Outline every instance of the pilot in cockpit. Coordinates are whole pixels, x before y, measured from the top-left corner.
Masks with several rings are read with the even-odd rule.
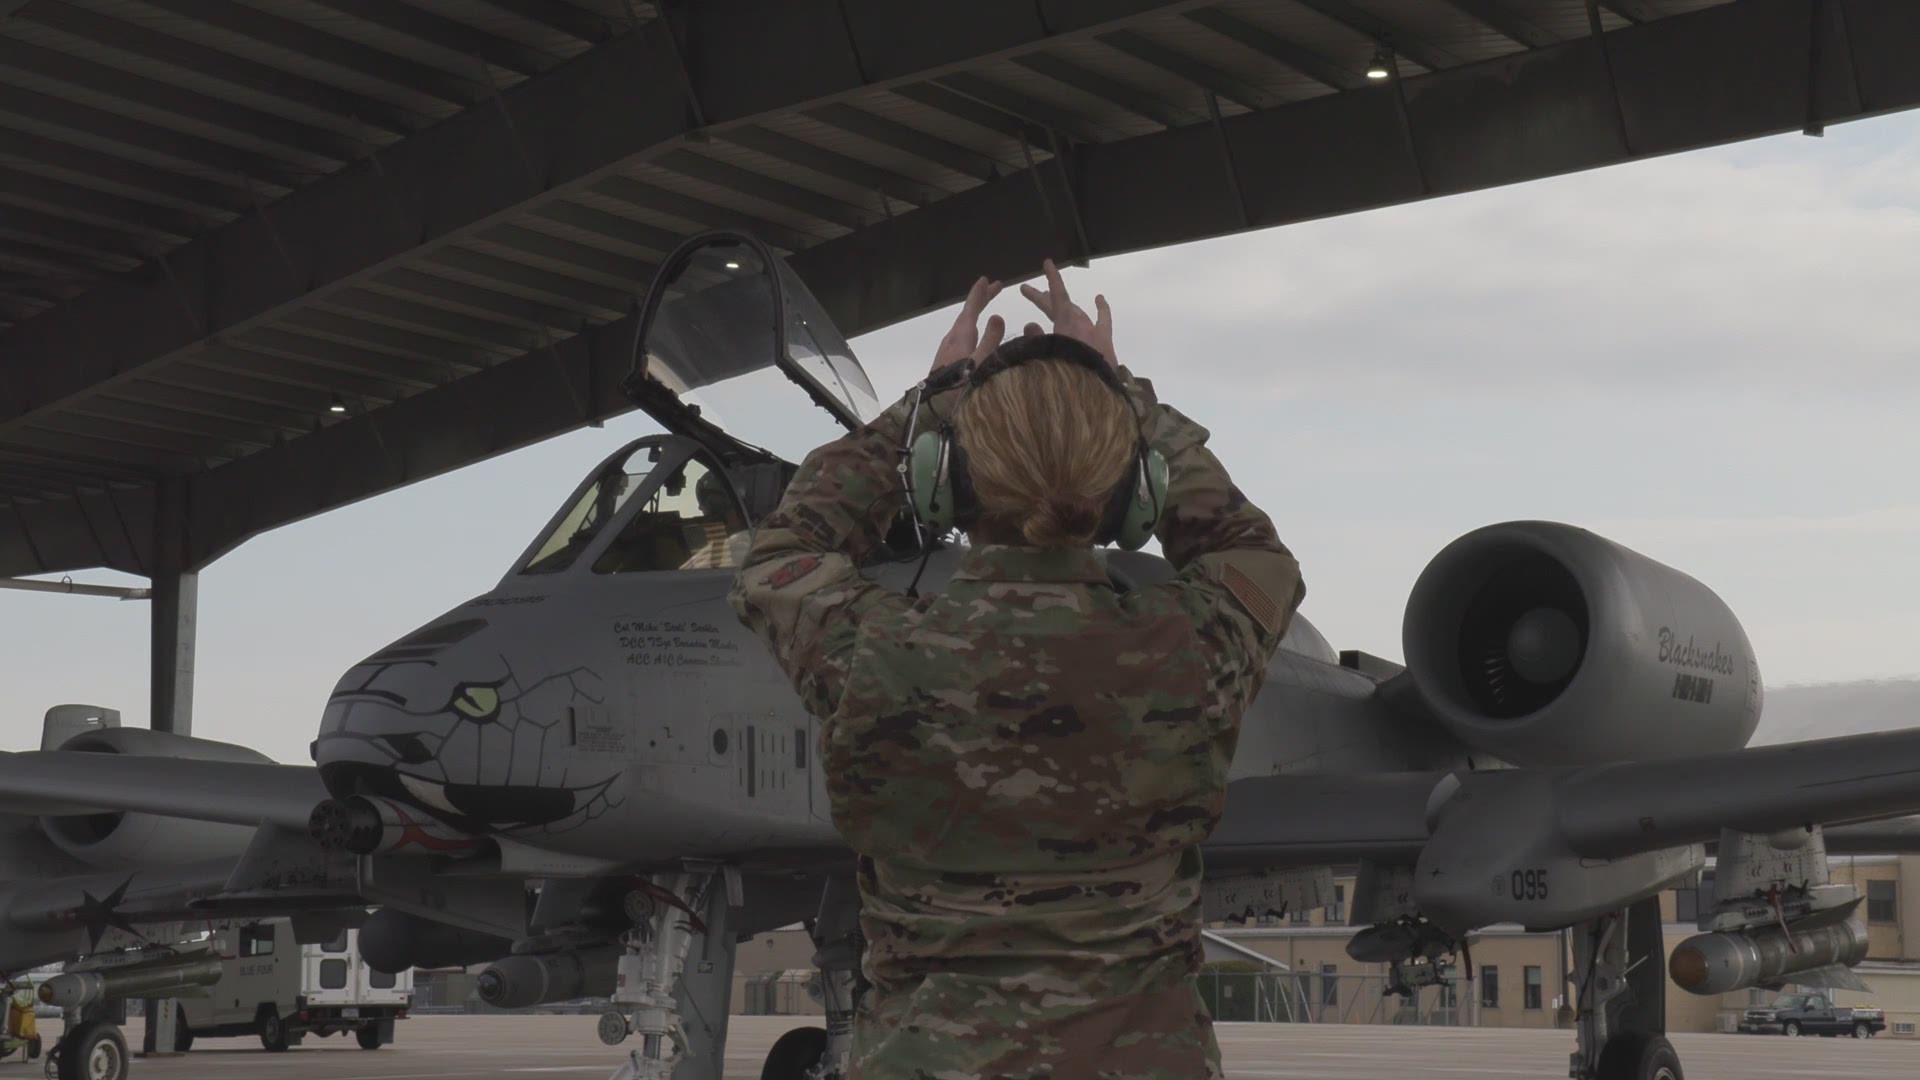
[[[701,530],[702,542],[679,567],[684,570],[734,568],[742,564],[751,536],[738,505],[728,492],[721,473],[709,471],[701,474],[695,485],[696,502],[700,511],[700,518],[692,527]]]

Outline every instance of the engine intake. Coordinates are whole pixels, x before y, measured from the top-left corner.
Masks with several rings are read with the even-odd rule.
[[[1663,758],[1745,747],[1759,719],[1764,691],[1745,631],[1721,599],[1693,578],[1583,529],[1549,522],[1514,522],[1485,527],[1456,540],[1434,558],[1414,585],[1403,625],[1403,646],[1410,675],[1431,712],[1468,746],[1518,765],[1570,765]]]

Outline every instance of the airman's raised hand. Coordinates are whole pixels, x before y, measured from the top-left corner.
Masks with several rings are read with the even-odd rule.
[[[980,332],[979,319],[984,309],[1003,289],[1003,283],[982,276],[974,283],[953,325],[938,346],[931,371],[937,373],[955,363],[963,361],[979,362],[994,351],[1005,337],[1005,321],[998,315],[988,318],[984,335]]]
[[[1052,321],[1052,333],[1074,338],[1098,350],[1111,366],[1117,367],[1118,363],[1113,344],[1111,310],[1103,295],[1096,295],[1095,302],[1098,320],[1093,319],[1070,298],[1061,275],[1053,261],[1049,259],[1042,262],[1047,289],[1043,291],[1031,285],[1021,284],[1021,293]],[[1038,323],[1030,323],[1023,329],[1027,335],[1036,335],[1043,331]]]

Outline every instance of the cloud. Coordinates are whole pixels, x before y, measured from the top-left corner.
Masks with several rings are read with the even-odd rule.
[[[1131,351],[1153,357],[1174,349],[1245,391],[1288,397],[1359,385],[1373,391],[1520,396],[1547,389],[1642,397],[1704,390],[1731,396],[1817,383],[1821,391],[1915,386],[1917,333],[1908,313],[1920,224],[1907,151],[1871,158],[1858,175],[1828,168],[1810,139],[1791,164],[1744,163],[1725,155],[1693,154],[1338,218],[1101,263],[1088,275],[1112,300]]]

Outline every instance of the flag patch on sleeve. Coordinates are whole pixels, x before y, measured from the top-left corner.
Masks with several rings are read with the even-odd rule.
[[[1278,606],[1265,590],[1235,564],[1229,562],[1221,569],[1222,582],[1237,601],[1269,635],[1276,633],[1281,623],[1281,613]]]
[[[774,570],[761,582],[764,587],[775,589],[782,589],[802,579],[818,569],[822,562],[820,556],[809,555],[789,560]]]

